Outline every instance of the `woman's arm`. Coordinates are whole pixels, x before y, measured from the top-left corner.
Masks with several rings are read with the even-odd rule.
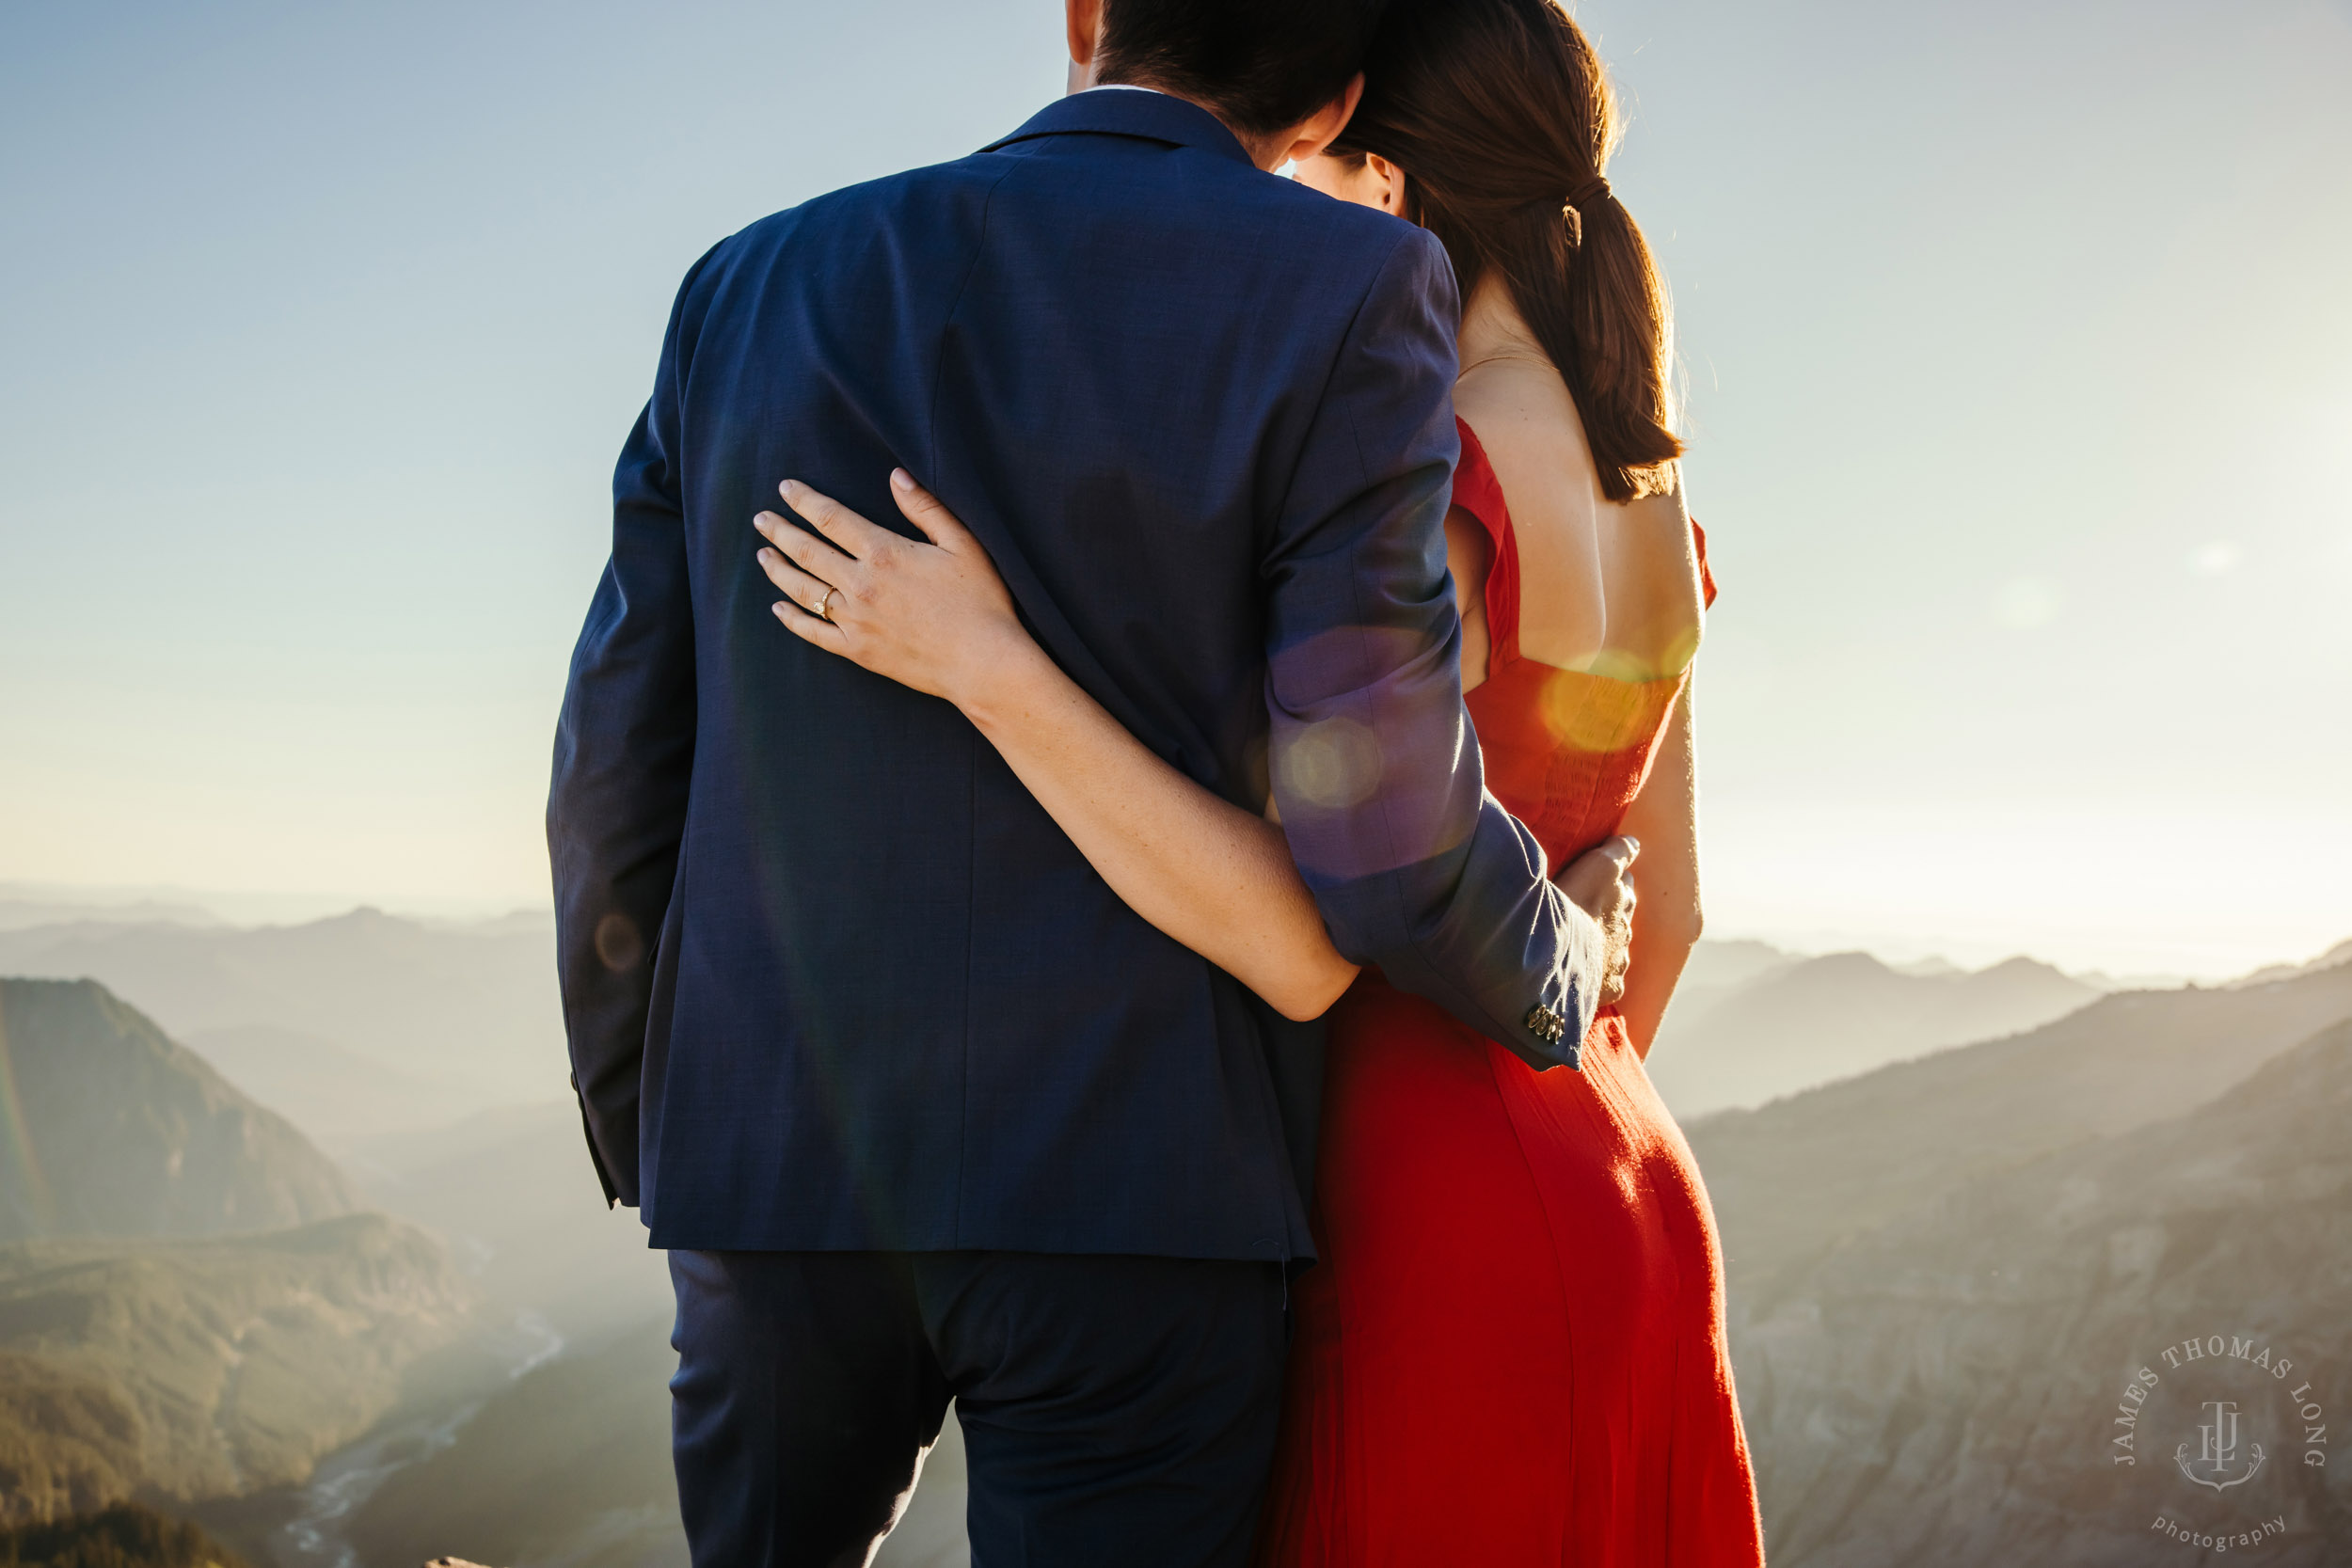
[[[1641,843],[1642,888],[1632,933],[1630,965],[1619,1008],[1635,1049],[1646,1058],[1680,975],[1702,930],[1695,804],[1695,766],[1691,688],[1687,682],[1672,715],[1651,774],[1629,809],[1619,831]]]
[[[906,540],[793,481],[782,486],[785,501],[817,530],[815,536],[770,512],[755,523],[773,547],[758,552],[763,569],[786,596],[775,612],[798,637],[877,673],[958,705],[1120,898],[1158,929],[1225,969],[1289,1019],[1320,1017],[1359,973],[1333,946],[1279,828],[1216,796],[1150,752],[1061,671],[1027,634],[983,548],[940,503],[901,470],[892,476],[894,497],[930,545]]]

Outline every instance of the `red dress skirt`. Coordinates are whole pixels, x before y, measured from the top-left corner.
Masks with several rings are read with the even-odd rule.
[[[1536,1071],[1430,1004],[1367,974],[1334,1010],[1315,1217],[1321,1261],[1294,1291],[1297,1323],[1281,1436],[1258,1555],[1267,1568],[1734,1568],[1762,1562],[1761,1530],[1725,1342],[1721,1256],[1709,1204],[1691,1151],[1613,1012],[1604,1012],[1583,1043],[1581,1070]],[[1519,657],[1517,542],[1490,466],[1466,424],[1454,502],[1481,519],[1496,544],[1486,598],[1493,646],[1489,678],[1469,695],[1492,792],[1534,832],[1556,867],[1613,833],[1646,776],[1686,678],[1633,683],[1556,669]]]

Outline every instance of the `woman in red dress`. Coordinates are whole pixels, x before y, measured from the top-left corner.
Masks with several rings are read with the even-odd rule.
[[[1448,246],[1465,296],[1456,401],[1462,444],[1447,546],[1463,625],[1463,677],[1490,788],[1563,867],[1621,832],[1639,840],[1641,899],[1624,999],[1592,1026],[1576,1070],[1543,1071],[1333,952],[1277,832],[1216,799],[1142,748],[1030,643],[977,542],[908,478],[893,477],[902,508],[940,548],[908,547],[894,572],[850,585],[823,641],[781,607],[793,628],[880,673],[948,695],[942,673],[989,664],[1014,687],[974,719],[1111,884],[1142,913],[1295,1015],[1334,1006],[1314,1218],[1321,1262],[1299,1278],[1290,1386],[1258,1556],[1266,1568],[1740,1568],[1763,1561],[1760,1529],[1724,1337],[1721,1253],[1699,1170],[1642,1064],[1699,928],[1691,672],[1713,583],[1681,494],[1669,390],[1666,300],[1645,244],[1602,176],[1622,127],[1597,56],[1552,0],[1398,0],[1373,52],[1362,105],[1332,150],[1298,168],[1300,182],[1425,225]],[[1169,856],[1214,860],[1222,894],[1185,894]],[[836,503],[791,489],[795,510],[831,509],[826,536],[854,553]],[[771,574],[788,592],[809,580],[767,551]]]

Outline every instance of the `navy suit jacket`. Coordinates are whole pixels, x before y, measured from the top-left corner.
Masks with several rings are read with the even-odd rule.
[[[750,520],[794,476],[902,531],[885,479],[900,464],[938,493],[990,549],[1031,630],[1060,665],[1161,758],[1252,811],[1271,794],[1338,947],[1537,1062],[1568,1061],[1591,1017],[1592,927],[1567,911],[1528,832],[1487,796],[1458,685],[1458,633],[1441,536],[1454,464],[1454,283],[1440,246],[1423,230],[1261,172],[1216,118],[1172,96],[1104,90],[1066,99],[977,155],[834,193],[752,225],[706,254],[679,291],[649,403],[618,463],[612,556],[577,647],[560,723],[548,819],[574,1079],[608,1197],[643,1206],[655,1245],[712,1249],[1002,1249],[1294,1259],[1311,1256],[1301,1195],[1311,1164],[1322,1041],[1126,909],[960,712],[801,642],[774,621]]]

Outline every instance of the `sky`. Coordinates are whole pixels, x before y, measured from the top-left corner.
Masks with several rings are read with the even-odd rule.
[[[1723,587],[1697,679],[1709,931],[1984,962],[2019,950],[2112,972],[2221,974],[2352,937],[2352,0],[1593,1],[1581,7],[1633,116],[1613,181],[1657,246],[1675,292],[1690,408],[1690,487]],[[153,889],[462,913],[546,903],[541,810],[564,666],[605,553],[611,462],[644,395],[676,279],[715,238],[830,187],[970,151],[1060,91],[1059,8],[1046,0],[621,5],[605,0],[87,4],[0,8],[0,882]]]

